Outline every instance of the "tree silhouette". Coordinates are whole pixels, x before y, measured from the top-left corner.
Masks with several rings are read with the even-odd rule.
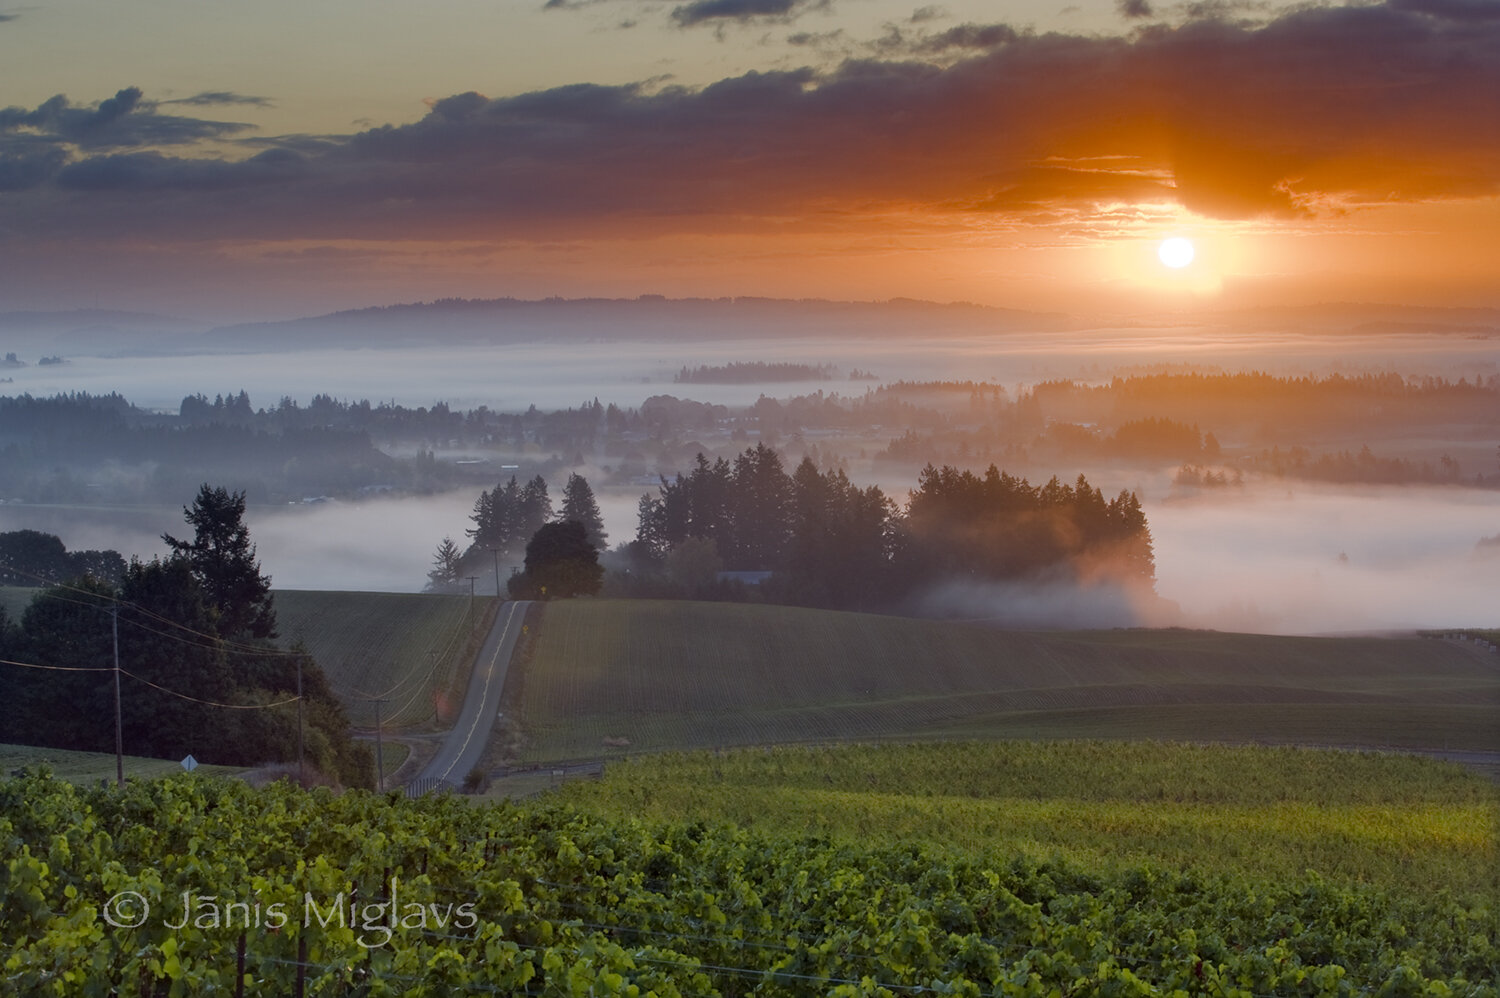
[[[164,533],[162,537],[174,556],[186,559],[205,594],[208,603],[217,613],[218,632],[223,636],[268,639],[276,637],[276,621],[269,577],[262,574],[243,519],[246,506],[244,492],[233,492],[203,484],[192,506],[184,508],[185,519],[196,530],[193,541],[182,541]]]
[[[585,527],[576,521],[544,524],[532,538],[526,549],[524,573],[513,577],[511,583],[512,596],[519,598],[553,599],[596,594],[601,587],[604,569],[598,564],[598,551],[589,541]]]
[[[461,578],[461,568],[462,554],[451,537],[445,536],[434,554],[434,568],[428,572],[428,582],[424,591],[436,593],[452,593],[458,591],[458,584]]]
[[[561,521],[575,521],[584,524],[590,543],[599,550],[605,549],[607,534],[604,529],[602,518],[594,493],[586,479],[575,473],[570,475],[564,488],[561,513],[559,517]]]

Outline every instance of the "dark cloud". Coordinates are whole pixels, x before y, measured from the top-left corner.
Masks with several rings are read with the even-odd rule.
[[[815,2],[811,0],[695,0],[674,8],[671,15],[673,21],[684,27],[711,22],[736,21],[743,22],[762,19],[777,19],[786,20],[814,6],[826,6],[826,2]]]
[[[213,121],[158,113],[159,102],[145,101],[139,88],[129,87],[92,106],[75,106],[63,95],[56,95],[32,110],[16,107],[0,108],[0,133],[25,131],[86,150],[190,144],[205,140],[231,136],[253,127],[243,123]]]
[[[12,21],[18,19],[20,15],[16,14],[10,14],[0,13],[0,23]]]
[[[1462,22],[1479,22],[1500,21],[1500,3],[1495,0],[1393,0],[1392,5],[1395,9],[1424,14],[1443,19]]]
[[[786,39],[788,44],[801,47],[816,47],[834,44],[843,41],[845,33],[842,29],[836,29],[831,31],[819,33],[811,32],[798,32],[788,35]]]
[[[1020,36],[1013,28],[1004,24],[977,25],[973,24],[963,24],[937,34],[906,43],[910,51],[916,54],[926,54],[939,53],[954,49],[972,49],[989,50],[1016,40]]]
[[[238,94],[226,91],[202,92],[190,97],[162,101],[161,104],[180,104],[196,106],[243,105],[263,107],[273,107],[273,103],[269,98]]]
[[[948,16],[948,12],[939,5],[926,5],[913,11],[909,18],[909,23],[918,24],[940,19]]]
[[[1116,0],[1116,9],[1121,16],[1127,19],[1141,19],[1153,16],[1154,10],[1148,0]]]
[[[198,238],[575,239],[597,236],[854,226],[880,212],[989,213],[1018,220],[1143,201],[1176,202],[1205,215],[1227,218],[1342,211],[1378,203],[1495,196],[1500,191],[1500,21],[1437,15],[1427,8],[1456,0],[1397,0],[1399,4],[1296,9],[1258,26],[1212,19],[1144,26],[1128,38],[1019,33],[1003,25],[967,25],[913,41],[895,58],[852,60],[835,69],[751,73],[703,87],[578,85],[494,99],[472,92],[435,100],[421,121],[338,136],[237,140],[259,154],[241,162],[169,154],[169,148],[88,148],[81,139],[151,114],[145,98],[124,90],[109,107],[73,108],[61,97],[35,110],[0,110],[0,175],[17,232]],[[222,124],[177,119],[206,138],[224,139]],[[79,136],[66,164],[56,158],[62,134]]]

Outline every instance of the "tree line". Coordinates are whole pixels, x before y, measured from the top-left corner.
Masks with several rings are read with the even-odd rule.
[[[637,537],[621,551],[634,578],[623,589],[659,595],[663,581],[702,597],[724,583],[723,572],[771,573],[761,584],[764,598],[825,608],[892,608],[932,583],[949,580],[997,581],[1031,578],[1044,573],[1081,581],[1107,580],[1150,588],[1155,584],[1150,530],[1137,495],[1126,490],[1109,500],[1081,474],[1071,486],[1054,477],[1040,487],[991,467],[982,475],[952,467],[925,467],[904,508],[874,486],[859,487],[840,469],[821,470],[807,457],[788,475],[777,451],[760,443],[730,460],[699,457],[690,472],[662,482],[656,494],[640,498]]]
[[[471,542],[463,549],[449,536],[442,539],[435,553],[426,588],[430,592],[461,592],[466,579],[494,572],[498,589],[500,564],[511,567],[533,551],[529,549],[543,527],[554,522],[579,524],[579,546],[572,554],[584,558],[589,551],[597,565],[597,553],[605,549],[607,536],[593,489],[583,476],[571,472],[562,490],[561,508],[556,517],[547,481],[540,474],[523,483],[516,475],[479,494],[470,518],[473,525],[465,531]]]

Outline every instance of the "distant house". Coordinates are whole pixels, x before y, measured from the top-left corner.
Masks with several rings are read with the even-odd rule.
[[[716,581],[722,582],[727,581],[739,582],[745,585],[760,585],[774,573],[770,571],[721,571],[716,573]]]

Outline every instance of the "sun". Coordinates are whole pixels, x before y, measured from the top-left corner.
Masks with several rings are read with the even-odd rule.
[[[1158,256],[1162,263],[1169,268],[1178,269],[1188,266],[1194,260],[1195,250],[1191,241],[1184,237],[1172,237],[1162,241],[1158,248]]]

